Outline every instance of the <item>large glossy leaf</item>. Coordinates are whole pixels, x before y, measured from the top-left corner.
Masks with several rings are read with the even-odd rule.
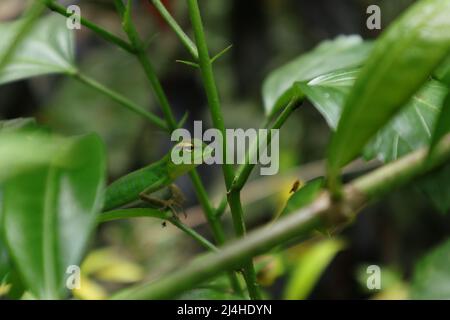
[[[394,161],[412,151],[426,146],[430,143],[434,128],[440,114],[444,107],[444,102],[448,89],[443,85],[435,81],[429,81],[413,98],[400,113],[383,128],[376,136],[374,140],[365,147],[364,154],[367,159],[377,158],[384,162]],[[450,209],[450,164],[431,173],[417,182],[417,186],[427,195],[438,210],[443,213],[447,213]],[[444,127],[441,133],[449,129]]]
[[[7,245],[12,258],[19,270],[22,278],[35,297],[48,299],[64,297],[64,282],[68,266],[79,264],[84,250],[102,204],[102,194],[104,189],[105,165],[103,146],[97,136],[90,135],[67,141],[67,148],[57,150],[53,155],[54,162],[70,164],[67,166],[61,166],[44,164],[12,177],[3,184],[3,229]]]
[[[450,261],[450,242],[449,240],[436,248],[424,257],[417,263],[413,276],[411,291],[411,298],[416,299],[450,299],[450,267],[449,269]]]
[[[450,18],[450,1],[434,0],[422,0],[414,5],[386,31],[376,43],[372,52],[361,71],[355,84],[347,100],[336,132],[333,136],[329,151],[328,165],[331,181],[335,180],[340,167],[346,164],[360,154],[365,145],[372,137],[380,129],[388,122],[423,84],[448,54],[450,46]]]
[[[74,59],[74,43],[73,32],[67,28],[65,18],[57,15],[51,15],[41,19],[34,25],[32,30],[26,34],[26,36],[18,45],[12,56],[8,59],[7,64],[0,72],[0,84],[35,76],[54,73],[71,73],[75,72]],[[0,33],[2,41],[0,41],[0,57],[4,54],[15,39],[24,21],[20,20],[12,22],[0,24]]]
[[[339,69],[360,66],[366,59],[372,47],[371,43],[365,42],[358,36],[354,35],[352,36],[341,36],[331,41],[325,41],[311,51],[302,55],[296,59],[272,72],[265,81],[263,87],[263,92],[264,106],[267,114],[271,115],[279,111],[281,107],[291,99],[295,89],[295,83],[301,81],[307,81],[316,77]]]
[[[2,135],[15,133],[19,132],[23,133],[25,132],[29,132],[37,128],[35,120],[31,118],[18,118],[20,119],[6,120],[0,120],[0,134]],[[0,227],[0,286],[3,282],[10,283],[11,262],[6,246],[3,241],[3,235]],[[14,161],[11,161],[5,165],[3,165],[3,170],[10,171],[12,166],[14,166],[18,159],[14,159]],[[0,226],[2,219],[2,212],[0,209]],[[4,158],[3,160],[0,154],[0,162],[5,163]],[[0,204],[1,202],[1,195],[2,191],[0,186]],[[2,139],[0,137],[0,144]],[[8,137],[12,137],[10,134]]]
[[[54,155],[61,149],[65,149],[67,145],[67,139],[59,137],[55,137],[45,133],[30,133],[26,132],[10,132],[0,133],[0,182],[13,176],[22,173],[27,170],[35,168],[38,166],[47,164],[53,161]],[[64,162],[60,160],[54,165],[63,166],[68,165]]]
[[[442,83],[431,80],[406,103],[401,112],[382,128],[365,148],[364,153],[367,159],[377,158],[383,161],[393,161],[411,151],[424,146],[429,143],[432,130],[437,116],[442,108],[443,102],[448,90]],[[342,113],[344,101],[350,92],[359,73],[357,69],[342,70],[318,77],[308,82],[298,84],[308,100],[310,100],[317,109],[324,117],[331,128],[335,129]]]
[[[298,82],[297,85],[307,98],[323,116],[331,128],[335,130],[340,119],[344,103],[354,84],[356,78],[359,73],[359,69],[349,68],[351,69],[343,69],[319,76],[307,82]]]
[[[44,3],[40,1],[34,1],[30,8],[25,13],[23,19],[21,19],[16,28],[8,35],[2,35],[2,43],[0,46],[0,71],[2,71],[6,64],[10,61],[11,57],[15,54],[18,48],[22,41],[30,31],[45,8]]]
[[[395,160],[409,152],[428,145],[435,122],[443,104],[447,91],[446,87],[438,82],[434,81],[429,81],[419,92],[414,95],[410,102],[405,105],[404,109],[381,130],[370,144],[366,148],[364,152],[366,158],[378,157],[381,161],[390,161]]]
[[[399,114],[380,130],[364,150],[364,154],[367,159],[377,158],[384,162],[393,161],[418,148],[428,145],[430,141],[430,137],[438,115],[442,108],[444,99],[448,91],[444,85],[436,81],[429,81],[405,106]],[[307,82],[299,83],[301,89],[307,97],[324,117],[331,128],[335,129],[339,121],[345,99],[349,93],[358,74],[358,70],[354,69],[336,71]],[[436,207],[442,212],[447,212],[450,208],[450,169],[443,168],[436,172],[419,181],[420,188],[429,196]]]

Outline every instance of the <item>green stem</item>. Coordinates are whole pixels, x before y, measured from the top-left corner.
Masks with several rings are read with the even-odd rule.
[[[163,120],[149,112],[138,106],[132,101],[116,92],[93,79],[87,76],[80,73],[76,73],[72,75],[74,78],[82,83],[103,94],[107,96],[122,106],[135,113],[146,118],[150,122],[159,128],[167,131],[168,129],[166,125]]]
[[[94,32],[106,41],[114,44],[126,51],[133,54],[135,53],[133,47],[129,43],[125,41],[94,23],[88,20],[81,17],[80,21],[82,25],[86,27]],[[67,13],[67,9],[51,0],[44,0],[45,4],[47,8],[66,17],[70,17],[70,13]]]
[[[223,143],[222,150],[223,159],[226,159],[227,152],[226,147],[227,146],[224,121],[221,109],[219,95],[216,84],[211,60],[203,27],[200,11],[197,0],[188,0],[188,6],[191,20],[193,27],[199,58],[199,64],[208,102],[209,107],[214,127],[219,130],[222,134]],[[242,207],[240,201],[240,195],[232,193],[228,195],[228,200],[232,214],[235,232],[238,237],[244,237],[246,233]],[[251,260],[244,263],[244,275],[251,299],[260,299],[261,296],[256,285],[255,270]],[[222,167],[227,191],[231,186],[234,176],[233,169],[230,164],[223,164]]]
[[[259,141],[252,145],[250,149],[247,153],[245,163],[240,167],[231,187],[230,191],[240,191],[248,180],[249,177],[252,171],[255,166],[250,160],[257,157],[258,152],[261,146]],[[262,148],[265,149],[271,142],[272,138],[272,134],[271,130],[279,130],[289,117],[295,109],[299,106],[299,102],[297,99],[293,99],[288,104],[281,114],[276,120],[268,134],[266,141],[262,141]]]
[[[207,249],[212,251],[215,252],[219,252],[219,249],[213,244],[198,233],[193,229],[182,223],[179,219],[175,218],[170,218],[169,221],[175,226],[190,236],[202,245]]]
[[[151,1],[160,14],[166,22],[172,29],[178,37],[181,42],[186,48],[189,52],[195,61],[198,61],[198,52],[197,48],[195,44],[183,30],[165,7],[160,0],[148,0]]]
[[[172,131],[179,127],[172,111],[167,97],[161,84],[157,76],[153,66],[144,51],[140,51],[137,53],[137,57],[140,63],[143,68],[158,101],[160,105],[168,126]]]
[[[190,177],[195,188],[195,190],[201,206],[208,213],[206,216],[208,222],[212,229],[215,240],[218,245],[223,245],[225,242],[225,235],[221,224],[219,219],[216,219],[215,215],[213,214],[214,210],[210,202],[206,191],[204,188],[200,178],[197,172],[191,170]]]
[[[218,218],[220,218],[225,212],[227,208],[228,204],[227,198],[226,195],[225,195],[220,202],[218,206],[215,210],[215,216]]]
[[[101,223],[132,218],[147,217],[157,218],[163,220],[167,220],[179,229],[188,235],[197,242],[204,247],[209,250],[217,253],[219,249],[206,239],[194,230],[181,222],[178,218],[174,218],[171,212],[165,212],[157,209],[143,208],[138,209],[132,209],[118,210],[107,212],[100,214],[98,218],[98,222]]]
[[[447,135],[438,145],[432,157],[426,165],[424,165],[427,155],[427,148],[422,149],[384,166],[359,178],[344,187],[344,196],[340,203],[333,202],[329,193],[324,191],[312,204],[280,219],[274,223],[254,231],[241,240],[222,248],[220,254],[208,254],[200,256],[183,269],[173,273],[159,281],[130,288],[118,294],[113,298],[128,299],[165,299],[170,298],[207,280],[226,270],[238,267],[241,261],[265,252],[290,240],[297,239],[301,236],[310,236],[314,230],[326,226],[330,227],[330,218],[340,216],[339,223],[343,226],[354,220],[354,215],[370,202],[390,193],[394,189],[409,183],[413,180],[449,162],[450,158],[450,135]],[[339,227],[336,223],[331,227]]]
[[[228,201],[227,194],[225,194],[225,195],[220,202],[218,206],[215,210],[215,215],[218,219],[219,218],[226,212],[226,209],[228,205]],[[269,117],[267,117],[261,126],[263,128],[267,128],[271,122]],[[240,165],[237,171],[238,173],[241,169],[242,170],[243,165]]]

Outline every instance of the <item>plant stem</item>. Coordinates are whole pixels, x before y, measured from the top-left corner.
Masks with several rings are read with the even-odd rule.
[[[168,99],[164,90],[158,78],[151,62],[144,50],[144,46],[134,25],[130,16],[126,17],[127,14],[131,16],[131,12],[127,12],[121,0],[115,0],[115,4],[118,12],[124,22],[124,29],[128,36],[135,50],[135,54],[144,70],[164,114],[168,128],[172,131],[176,130],[178,126]],[[195,167],[190,173],[190,176],[200,203],[202,206],[206,217],[212,230],[216,243],[221,246],[224,242],[225,238],[222,226],[216,218],[205,188]],[[232,272],[229,275],[231,286],[236,293],[241,294],[242,291],[236,274]]]
[[[129,43],[125,41],[94,23],[81,17],[80,21],[82,25],[93,31],[106,41],[114,44],[126,51],[133,54],[135,53],[133,47]],[[67,13],[67,9],[64,7],[56,3],[52,0],[44,0],[46,6],[49,9],[64,16],[69,17],[72,15]]]
[[[215,210],[215,215],[218,219],[219,218],[224,214],[226,210],[228,205],[227,196],[225,195],[222,199],[219,204]]]
[[[165,212],[157,209],[143,208],[138,209],[132,209],[118,210],[102,213],[98,218],[98,222],[101,223],[113,221],[118,220],[134,218],[143,217],[148,217],[157,218],[163,220],[167,220],[179,229],[188,235],[208,250],[215,252],[219,252],[219,249],[206,239],[194,230],[184,224],[177,218],[173,217],[172,213],[167,211]]]
[[[191,179],[196,191],[197,197],[203,209],[209,213],[212,213],[214,210],[211,205],[209,198],[202,184],[201,180],[199,176],[196,172],[192,171],[191,170],[190,175]],[[215,240],[218,245],[223,245],[225,242],[225,236],[220,220],[216,218],[214,214],[207,214],[206,217],[210,226],[211,226]]]
[[[222,199],[219,204],[217,208],[215,210],[215,216],[218,218],[220,218],[225,212],[228,204],[227,193]],[[270,117],[266,117],[266,118],[261,126],[262,128],[266,128],[266,130],[271,122]],[[246,164],[242,165],[240,165],[237,171],[239,173],[235,176],[235,180],[237,176],[238,177],[240,171],[243,170],[243,166]],[[248,154],[246,154],[246,159],[249,158]],[[254,148],[254,146],[251,146],[251,148]]]
[[[219,252],[219,249],[213,244],[194,230],[194,229],[190,228],[186,225],[182,223],[179,219],[175,218],[170,218],[169,221],[175,226],[189,235],[198,242],[205,247],[205,248],[214,252]]]
[[[160,14],[166,22],[172,29],[178,37],[181,42],[186,48],[189,52],[195,61],[198,61],[198,52],[197,48],[195,44],[183,30],[165,7],[160,0],[148,0],[151,1]]]
[[[140,63],[143,68],[158,101],[160,105],[168,126],[170,129],[172,131],[178,128],[178,125],[174,115],[171,109],[168,99],[152,65],[144,51],[138,50],[137,57]]]
[[[164,121],[158,117],[138,106],[133,102],[127,98],[107,87],[93,79],[89,77],[78,72],[72,75],[74,79],[75,79],[97,91],[107,96],[122,106],[137,114],[146,118],[150,122],[159,128],[165,131],[169,131]]]
[[[246,238],[224,247],[219,254],[208,254],[200,256],[183,269],[173,273],[159,281],[130,288],[113,297],[123,299],[162,299],[172,297],[192,287],[213,277],[219,273],[238,266],[242,260],[260,254],[300,236],[309,237],[313,230],[326,226],[331,227],[343,226],[354,220],[354,216],[368,203],[389,193],[394,189],[407,184],[414,179],[449,162],[450,158],[450,135],[447,135],[438,145],[434,154],[425,165],[427,157],[427,148],[421,149],[361,177],[345,186],[343,199],[338,203],[332,201],[330,193],[324,192],[311,204],[285,217],[270,225],[249,233]]]
[[[223,144],[222,149],[223,160],[227,158],[225,126],[221,109],[219,95],[214,77],[214,73],[205,35],[200,11],[197,0],[188,0],[188,5],[190,16],[194,31],[197,48],[199,56],[199,64],[208,102],[209,107],[214,127],[222,133]],[[232,214],[235,232],[238,237],[244,237],[246,232],[242,208],[239,194],[229,193],[228,200]],[[251,299],[260,299],[261,296],[256,285],[255,272],[251,259],[243,264],[244,276]],[[234,176],[232,165],[224,163],[222,167],[226,186],[228,191],[231,186]]]
[[[272,138],[272,134],[271,130],[279,130],[289,117],[292,113],[299,105],[299,101],[296,99],[292,99],[277,119],[269,132],[268,136],[266,141],[262,141],[262,143],[257,142],[253,144],[248,152],[247,151],[245,164],[240,167],[232,184],[231,188],[229,192],[242,190],[243,187],[247,181],[252,171],[256,164],[251,163],[250,159],[256,159],[258,152],[261,147],[265,149],[270,145]]]

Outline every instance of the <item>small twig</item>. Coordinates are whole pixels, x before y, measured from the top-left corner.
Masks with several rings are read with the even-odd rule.
[[[126,51],[133,54],[135,53],[134,48],[127,42],[106,30],[102,28],[96,24],[82,17],[81,17],[80,21],[82,25],[86,27],[94,32],[106,41],[114,44]],[[45,4],[47,8],[66,17],[70,17],[70,15],[64,7],[58,4],[51,0],[44,0]]]
[[[246,155],[245,164],[240,167],[232,184],[228,192],[238,191],[242,190],[243,187],[247,181],[255,165],[250,159],[256,159],[257,151],[264,150],[271,143],[272,137],[272,130],[279,130],[289,117],[292,113],[301,103],[296,99],[292,99],[287,105],[283,111],[277,119],[271,128],[268,134],[267,140],[260,143],[258,142],[254,143],[249,150]]]
[[[185,60],[176,60],[177,63],[179,63],[187,65],[194,68],[199,68],[199,67],[198,63],[193,62]]]
[[[102,223],[119,220],[144,217],[155,218],[165,221],[168,221],[176,227],[188,235],[195,240],[204,247],[209,250],[214,252],[218,252],[220,250],[205,238],[194,230],[181,222],[178,218],[174,217],[172,212],[168,211],[163,211],[156,209],[142,208],[140,209],[133,209],[117,210],[103,213],[99,215],[98,219],[98,223]]]
[[[135,113],[146,118],[150,122],[159,128],[167,131],[168,129],[164,121],[155,115],[149,112],[138,106],[133,102],[127,98],[107,87],[93,79],[87,76],[80,73],[74,73],[73,78],[88,86],[97,91],[107,96],[122,106]]]
[[[186,33],[183,30],[165,7],[160,0],[148,0],[151,1],[162,17],[175,33],[178,37],[181,42],[186,48],[196,62],[198,59],[198,51],[196,46]]]
[[[232,44],[230,45],[217,54],[212,58],[211,59],[211,63],[213,63],[229,51],[233,46]]]

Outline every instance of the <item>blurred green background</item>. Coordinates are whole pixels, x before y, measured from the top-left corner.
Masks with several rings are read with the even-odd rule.
[[[450,230],[450,218],[439,214],[420,191],[413,187],[395,193],[365,210],[352,225],[343,232],[336,241],[319,245],[313,241],[262,257],[257,261],[260,268],[259,277],[268,296],[279,299],[287,298],[337,299],[378,297],[399,299],[406,298],[408,283],[414,263],[430,248],[442,241]],[[220,89],[227,126],[235,128],[259,128],[264,116],[261,98],[261,83],[270,71],[309,50],[323,40],[342,34],[359,34],[367,39],[376,38],[380,32],[366,29],[366,7],[371,4],[380,5],[382,12],[382,24],[384,28],[414,1],[408,0],[314,0],[202,0],[201,4],[211,51],[217,53],[232,43],[232,49],[215,64],[216,76]],[[171,147],[166,135],[92,90],[70,79],[60,76],[47,76],[0,86],[0,118],[5,119],[30,116],[61,134],[75,134],[95,131],[101,135],[108,149],[109,175],[111,180],[157,159]],[[91,252],[84,266],[85,276],[90,278],[90,287],[77,295],[83,298],[102,298],[110,291],[125,284],[143,279],[154,279],[181,266],[202,249],[173,227],[162,228],[160,222],[144,219],[103,225],[91,245]],[[279,178],[265,178],[249,184],[243,192],[249,229],[269,221],[286,199],[286,192],[298,176],[312,178],[323,174],[323,167],[319,161],[323,159],[330,132],[325,122],[312,105],[305,103],[287,123],[281,132],[281,174]],[[189,111],[186,127],[191,129],[194,120],[204,120],[204,127],[211,124],[200,79],[195,69],[174,61],[190,58],[174,35],[144,1],[135,1],[134,17],[141,33],[150,42],[149,53],[178,117]],[[83,71],[149,109],[159,112],[146,78],[135,59],[97,37],[87,29],[77,31],[77,61]],[[83,15],[117,34],[122,34],[119,19],[110,0],[61,1],[62,4],[79,4]],[[211,239],[188,179],[180,179],[179,184],[189,199],[187,223]],[[199,169],[211,196],[217,199],[223,192],[223,182],[219,167],[203,167]],[[383,267],[383,291],[370,291],[365,288],[365,266],[373,264]],[[21,12],[24,2],[19,0],[2,0],[0,4],[0,21],[15,19]],[[190,29],[184,0],[170,0],[170,9],[182,26]],[[328,265],[322,275],[299,275],[309,260]],[[311,284],[302,282],[303,288],[295,290],[295,282],[309,277]],[[232,234],[228,213],[224,222]]]

